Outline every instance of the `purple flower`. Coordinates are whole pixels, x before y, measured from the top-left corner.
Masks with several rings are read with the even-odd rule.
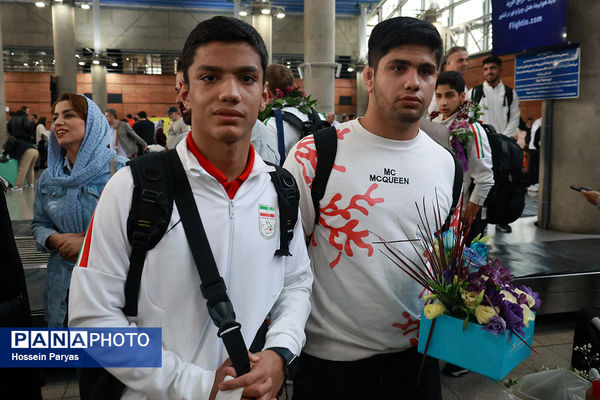
[[[455,150],[456,154],[456,156],[460,161],[462,165],[465,172],[468,171],[468,163],[464,148],[463,147],[459,140],[455,137],[453,137],[451,141],[452,145]]]
[[[467,276],[467,280],[468,284],[467,288],[469,291],[473,291],[478,293],[483,289],[484,289],[486,285],[486,281],[479,275],[476,273],[472,273]]]
[[[541,305],[541,300],[538,293],[533,291],[531,288],[525,285],[518,285],[517,288],[528,294],[533,297],[535,301],[535,305],[532,307],[530,307],[532,311],[536,312],[537,311],[538,311]]]
[[[502,316],[506,323],[507,328],[516,332],[522,335],[524,334],[522,330],[523,326],[523,311],[520,305],[510,302],[506,301],[502,301],[500,305],[500,315]]]
[[[482,327],[482,329],[490,332],[497,336],[502,333],[506,330],[506,322],[499,316],[495,316],[490,318],[488,323]]]

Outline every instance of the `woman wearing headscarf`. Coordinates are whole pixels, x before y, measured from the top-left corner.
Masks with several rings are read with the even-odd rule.
[[[66,299],[72,271],[93,213],[102,190],[114,172],[125,165],[128,159],[117,155],[114,150],[109,149],[110,135],[110,127],[104,115],[93,101],[81,95],[67,93],[60,96],[52,106],[53,122],[48,148],[48,167],[39,179],[35,196],[32,229],[39,250],[52,253],[47,266],[47,286],[45,296],[45,316],[49,327],[60,327],[64,325],[67,310]]]

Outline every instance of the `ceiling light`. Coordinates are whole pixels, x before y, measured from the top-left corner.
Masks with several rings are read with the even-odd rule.
[[[285,18],[285,10],[282,8],[278,7],[277,9],[276,7],[276,16],[278,19],[282,19]]]
[[[349,72],[353,72],[354,70],[354,68],[352,67],[348,67],[347,70]]]
[[[271,14],[271,10],[270,7],[263,7],[262,9],[261,7],[261,12],[263,15],[267,15]]]
[[[118,63],[116,62],[112,62],[112,64],[110,64],[114,67],[117,67],[118,65]]]
[[[91,9],[90,8],[90,6],[88,2],[87,1],[82,3],[81,4],[81,8],[85,10]]]
[[[245,17],[248,15],[248,11],[246,10],[241,10],[239,13],[240,16]]]
[[[22,64],[26,67],[27,67],[30,65],[27,63]]]
[[[75,55],[76,58],[80,58],[80,55],[78,54]]]
[[[92,61],[94,65],[99,65],[100,63],[100,61],[96,59],[95,59]]]
[[[77,63],[81,66],[84,66],[85,64],[85,62],[84,61],[80,61]]]
[[[36,7],[40,7],[41,8],[45,7],[45,2],[43,1],[36,1],[35,4]]]

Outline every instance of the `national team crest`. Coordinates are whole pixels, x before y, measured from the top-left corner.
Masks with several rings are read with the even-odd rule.
[[[266,239],[271,239],[275,236],[277,224],[276,212],[275,207],[266,205],[259,205],[259,231],[261,235]]]

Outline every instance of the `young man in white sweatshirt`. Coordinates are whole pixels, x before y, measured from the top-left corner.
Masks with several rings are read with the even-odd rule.
[[[463,196],[464,208],[463,213],[465,220],[474,219],[468,238],[472,239],[478,234],[483,234],[487,224],[482,216],[481,210],[489,192],[494,184],[492,165],[492,154],[487,136],[482,126],[477,122],[469,122],[469,117],[461,109],[465,104],[465,83],[461,74],[454,71],[441,72],[437,80],[435,91],[435,98],[440,114],[431,121],[440,123],[448,128],[449,137],[453,152],[457,155],[463,164]],[[460,142],[452,132],[462,128],[469,133],[466,148],[457,149]]]
[[[369,95],[368,109],[363,117],[340,124],[337,128],[337,151],[333,168],[319,206],[320,216],[317,225],[310,191],[318,158],[312,134],[303,139],[292,148],[284,165],[296,177],[300,190],[300,203],[305,234],[311,237],[309,252],[315,277],[311,299],[312,311],[306,326],[307,342],[300,359],[300,369],[294,383],[294,400],[345,399],[442,399],[437,360],[427,359],[420,382],[416,385],[421,357],[416,350],[420,313],[424,305],[419,285],[385,257],[376,234],[389,241],[418,239],[419,218],[415,204],[425,202],[428,214],[438,199],[442,218],[447,216],[451,207],[455,165],[451,154],[419,130],[419,122],[432,97],[443,44],[438,32],[430,23],[412,18],[400,17],[383,21],[373,29],[369,42],[368,66],[364,69],[363,76]],[[394,243],[406,254],[417,257],[409,243]],[[436,230],[432,220],[429,229]]]
[[[128,318],[123,311],[125,297],[124,286],[129,268],[130,244],[127,238],[127,221],[132,199],[133,181],[129,168],[121,169],[105,187],[88,230],[78,265],[74,270],[70,290],[69,325],[73,327],[162,327],[162,368],[110,368],[109,372],[126,385],[122,399],[214,399],[216,392],[244,387],[242,397],[272,400],[283,384],[287,355],[298,355],[305,341],[304,326],[310,310],[309,299],[312,277],[300,222],[296,224],[289,249],[291,256],[275,256],[279,243],[278,218],[272,218],[272,230],[265,231],[259,216],[263,208],[279,214],[278,197],[269,174],[274,168],[265,164],[250,144],[251,130],[267,98],[265,79],[267,55],[264,43],[254,28],[240,20],[229,17],[215,17],[200,23],[190,34],[183,49],[184,82],[180,94],[185,106],[192,110],[192,131],[176,148],[192,191],[219,273],[223,279],[246,345],[251,344],[258,330],[269,314],[270,322],[263,350],[251,356],[252,370],[240,377],[224,382],[224,377],[236,375],[201,294],[200,279],[181,222],[179,210],[174,205],[167,231],[157,245],[146,255],[139,294],[137,318]]]

